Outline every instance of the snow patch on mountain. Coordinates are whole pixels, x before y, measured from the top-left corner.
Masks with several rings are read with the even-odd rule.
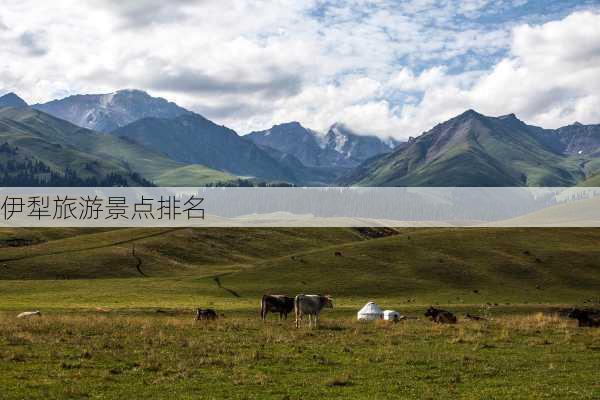
[[[42,104],[35,104],[34,108],[83,127],[104,132],[109,132],[145,117],[168,118],[174,118],[191,112],[177,105],[162,98],[153,97],[144,91],[133,89],[127,89],[105,94],[76,95]]]

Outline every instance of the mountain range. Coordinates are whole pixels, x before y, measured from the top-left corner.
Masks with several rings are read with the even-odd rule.
[[[319,185],[333,183],[366,160],[380,154],[391,152],[398,142],[391,138],[383,140],[375,136],[359,135],[340,123],[333,124],[326,133],[321,133],[304,127],[298,122],[291,122],[273,126],[270,130],[252,132],[243,138],[251,141],[292,169],[302,180]]]
[[[391,138],[385,141],[373,136],[358,135],[344,125],[339,123],[335,124],[324,134],[305,128],[298,121],[273,126],[270,130],[252,132],[244,137],[259,145],[273,148],[281,152],[293,155],[306,166],[319,167],[335,166],[349,168],[355,167],[367,159],[379,154],[391,152],[398,142]]]
[[[296,154],[250,140],[250,136],[241,136],[227,127],[216,124],[200,115],[189,111],[165,99],[153,97],[142,91],[128,89],[109,94],[77,95],[34,105],[30,108],[81,127],[127,140],[130,144],[136,144],[184,165],[199,165],[222,174],[207,174],[228,182],[234,177],[273,182],[286,182],[298,185],[328,185],[370,156],[391,150],[391,141],[386,144],[374,136],[360,136],[339,125],[335,126],[325,135],[314,134],[313,140],[319,139],[320,162],[313,164],[300,162]],[[18,97],[12,94],[7,98],[6,106],[16,106],[14,97]],[[150,180],[165,185],[164,179],[156,180],[157,176],[145,174]],[[175,180],[169,184],[181,184],[181,180],[169,173]],[[185,181],[193,185],[193,177],[188,175]],[[199,180],[194,184],[206,184],[206,180]],[[18,106],[26,106],[22,99]]]
[[[406,142],[360,134],[340,123],[333,124],[326,132],[317,132],[294,122],[276,125],[267,130],[252,132],[244,136],[164,99],[153,97],[141,90],[122,90],[109,94],[79,95],[30,106],[13,92],[0,97],[0,180],[6,183],[26,179],[17,171],[25,169],[43,181],[44,177],[74,176],[77,182],[138,185],[153,184],[165,186],[197,186],[209,184],[239,184],[239,179],[312,186],[331,185],[398,186],[567,186],[598,182],[600,169],[600,125],[585,125],[577,123],[554,130],[528,125],[512,114],[493,118],[469,110]]]
[[[555,130],[544,129],[526,124],[512,114],[496,117],[485,116],[473,110],[468,110],[462,114],[436,126],[392,152],[367,161],[341,179],[340,183],[347,185],[382,186],[570,186],[580,183],[600,169],[600,125],[587,125],[575,124]]]

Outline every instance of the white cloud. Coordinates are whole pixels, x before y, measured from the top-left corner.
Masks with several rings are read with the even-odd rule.
[[[584,123],[600,123],[600,40],[600,31],[594,27],[600,26],[600,14],[589,12],[578,12],[560,20],[537,26],[520,26],[514,29],[509,54],[486,72],[477,71],[452,75],[442,67],[433,67],[416,75],[410,69],[402,68],[388,81],[387,87],[403,91],[416,91],[422,93],[421,101],[390,110],[388,124],[381,132],[404,137],[417,134],[471,107],[487,115],[500,115],[514,112],[526,122],[550,128],[555,128],[577,121]]]
[[[401,68],[399,72],[395,74],[389,82],[388,85],[392,88],[404,91],[425,91],[436,86],[442,85],[447,78],[447,75],[444,67],[438,66],[423,71],[417,77],[409,68]]]
[[[491,114],[517,113],[527,121],[553,126],[573,121],[600,122],[598,66],[600,16],[589,12],[576,13],[567,18],[537,26],[518,26],[512,33],[507,25],[489,27],[475,22],[480,15],[498,13],[524,0],[412,1],[375,0],[321,1],[270,0],[209,2],[200,0],[164,2],[156,0],[125,1],[93,0],[93,6],[77,0],[36,1],[24,0],[2,5],[0,17],[0,91],[15,91],[31,102],[40,102],[71,94],[108,92],[127,87],[144,89],[182,104],[241,132],[268,128],[271,124],[294,120],[320,130],[337,121],[346,123],[356,130],[400,137],[412,136],[469,107]],[[490,67],[488,63],[508,48],[509,53]]]
[[[510,56],[496,65],[490,73],[480,79],[466,95],[470,102],[485,112],[498,113],[508,110],[516,113],[527,121],[540,124],[546,127],[556,127],[579,120],[584,123],[600,123],[600,107],[593,111],[591,105],[600,104],[600,31],[595,27],[600,26],[600,14],[588,12],[575,13],[560,21],[555,21],[534,27],[526,25],[514,29]]]

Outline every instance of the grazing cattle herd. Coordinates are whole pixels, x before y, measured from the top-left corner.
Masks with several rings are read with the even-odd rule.
[[[262,296],[260,306],[260,316],[263,321],[266,321],[268,313],[278,313],[280,320],[287,319],[288,314],[294,311],[295,317],[295,324],[298,328],[304,316],[308,316],[308,323],[309,327],[318,327],[319,315],[324,308],[333,308],[333,299],[327,295],[300,294],[294,297],[278,294],[266,294]],[[574,308],[567,311],[567,317],[578,320],[578,326],[583,327],[600,327],[600,310]],[[433,322],[440,324],[456,324],[459,320],[452,312],[445,310],[436,308],[431,306],[425,311],[424,316],[429,318]],[[198,308],[196,315],[196,320],[206,320],[216,319],[217,313],[211,309],[202,309]],[[487,318],[466,313],[464,318],[471,321],[484,322],[488,321]],[[409,317],[403,316],[400,318],[389,319],[394,322],[399,322],[400,320],[415,319],[415,317]]]
[[[323,308],[333,308],[333,301],[331,297],[318,294],[314,295],[300,294],[293,298],[286,295],[279,295],[265,294],[261,300],[261,309],[260,313],[262,321],[266,320],[268,312],[279,313],[281,319],[287,319],[287,315],[293,310],[295,315],[295,323],[297,328],[304,316],[308,316],[309,326],[318,327],[319,315]]]
[[[294,297],[290,297],[286,295],[264,294],[261,299],[260,315],[262,320],[266,321],[268,313],[278,313],[280,320],[287,319],[288,314],[293,311],[295,315],[295,325],[297,329],[304,316],[308,316],[308,327],[318,327],[320,313],[325,308],[333,308],[333,299],[330,295],[310,294],[300,294]],[[569,310],[562,310],[562,314],[578,321],[578,327],[600,327],[600,310],[588,308],[583,309],[573,308]],[[439,324],[455,324],[459,321],[452,312],[430,306],[423,314],[432,321]],[[211,321],[219,318],[216,310],[209,308],[196,308],[195,321]],[[41,317],[41,312],[37,310],[22,312],[16,316],[20,319],[27,319],[33,317]],[[464,318],[471,321],[486,322],[486,318],[467,313]],[[395,322],[408,319],[417,319],[414,317],[401,316],[402,318],[389,319]],[[96,311],[109,312],[109,309],[97,308]]]

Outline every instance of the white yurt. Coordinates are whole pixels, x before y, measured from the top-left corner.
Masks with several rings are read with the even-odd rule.
[[[383,314],[382,309],[373,301],[369,302],[358,311],[357,316],[357,320],[376,320],[381,319]]]
[[[392,310],[386,310],[384,311],[383,312],[383,319],[389,321],[400,321],[402,317],[402,316],[399,312]]]

